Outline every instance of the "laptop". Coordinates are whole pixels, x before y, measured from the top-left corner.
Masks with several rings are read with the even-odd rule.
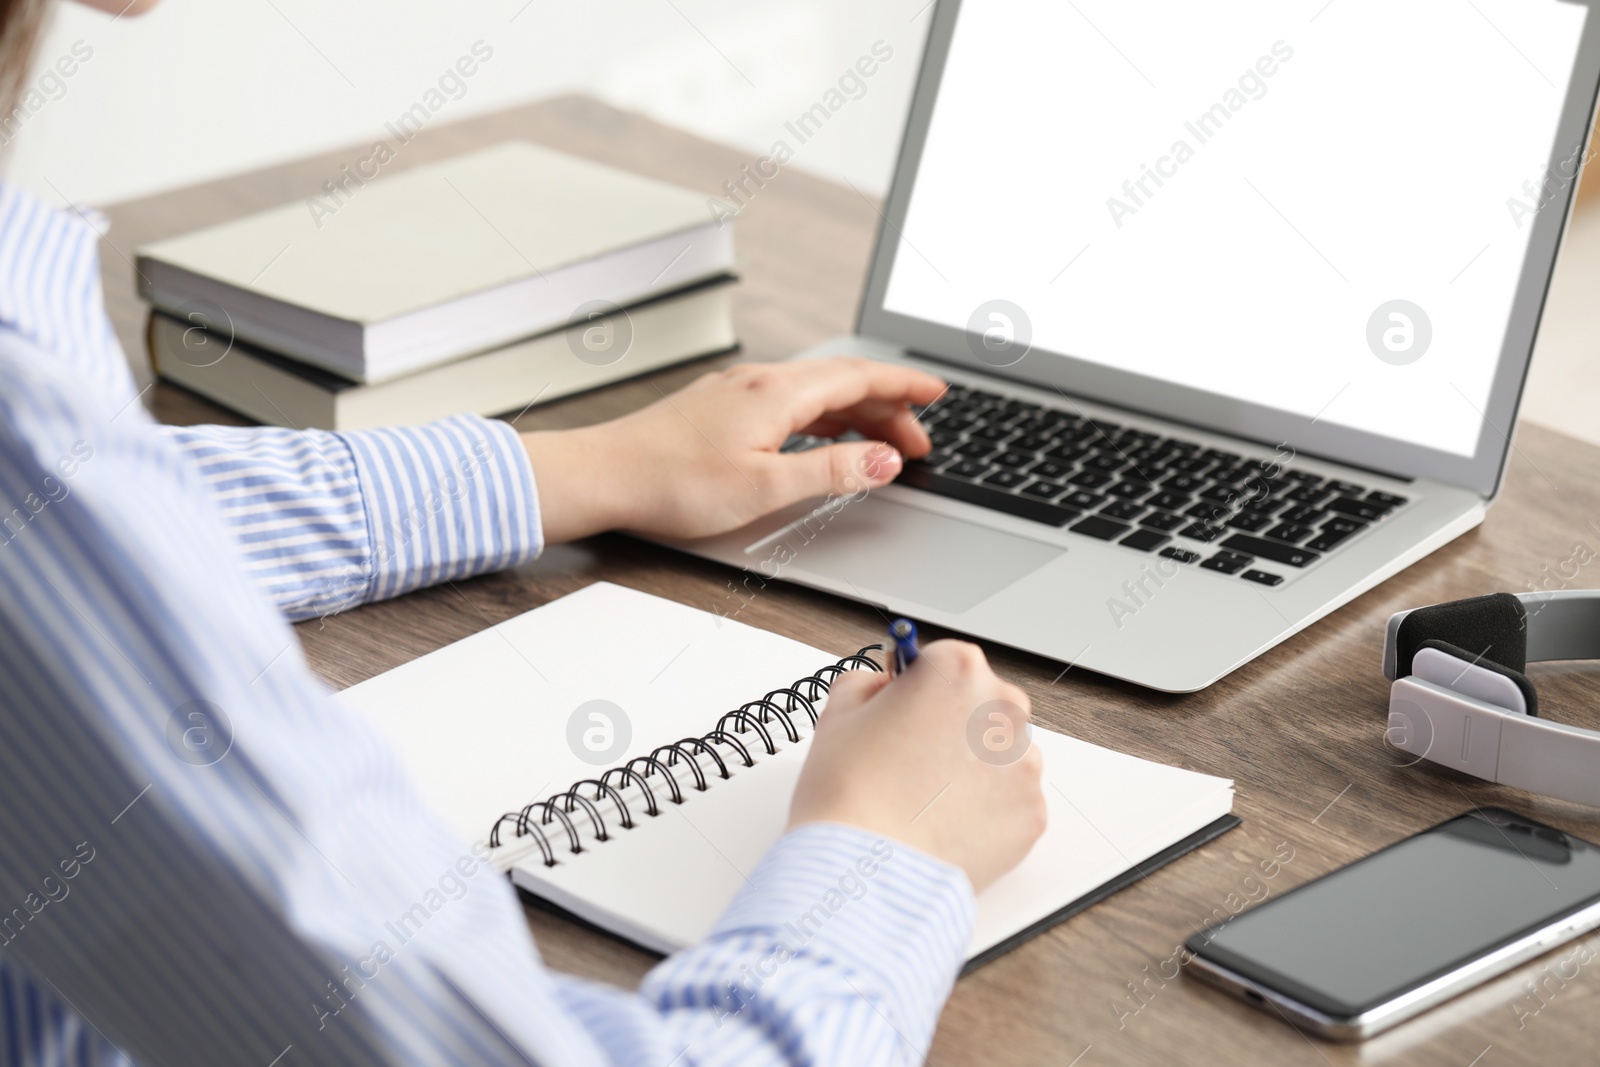
[[[1527,366],[1590,129],[1600,77],[1600,30],[1590,4],[1563,0],[1324,0],[1193,4],[1179,0],[938,0],[855,331],[794,358],[847,354],[924,368],[950,382],[948,393],[921,413],[936,450],[882,490],[800,505],[732,533],[677,546],[746,572],[729,580],[726,614],[734,614],[770,580],[795,582],[1142,686],[1175,693],[1199,690],[1481,523],[1501,483]]]

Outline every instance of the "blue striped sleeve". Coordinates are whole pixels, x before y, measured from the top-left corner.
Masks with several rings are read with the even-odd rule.
[[[618,1063],[670,1063],[691,1067],[730,1064],[750,1065],[849,1064],[863,1066],[923,1063],[940,1011],[961,966],[975,916],[971,886],[961,871],[894,842],[839,824],[811,824],[789,832],[765,857],[706,941],[663,962],[646,977],[636,996],[596,984],[567,980],[560,987],[562,1002]]]
[[[0,332],[0,502],[11,502],[0,547],[0,808],[9,814],[0,863],[0,1063],[512,1063],[701,1065],[915,1062],[926,1049],[971,926],[971,897],[959,872],[909,850],[839,826],[806,826],[777,843],[709,939],[661,964],[636,994],[560,977],[541,967],[511,888],[418,802],[394,756],[364,721],[330,701],[301,658],[292,633],[239,565],[237,536],[207,503],[219,489],[135,408],[119,416],[120,397],[97,395]],[[450,538],[460,532],[423,525],[416,536]]]
[[[534,478],[517,433],[504,422],[459,415],[424,426],[340,433],[267,427],[162,427],[162,431],[190,457],[234,538],[251,579],[284,613],[295,619],[322,616],[428,585],[500,569],[535,557],[542,546]]]
[[[660,1011],[678,1017],[683,1040],[742,1042],[751,1050],[770,1047],[785,1050],[784,1063],[835,1063],[838,1050],[849,1049],[852,1064],[921,1063],[932,1040],[938,1014],[957,977],[974,923],[975,905],[969,881],[959,870],[898,843],[843,824],[810,824],[793,830],[764,858],[703,944],[668,961],[649,975],[639,991]]]
[[[637,994],[558,976],[542,967],[511,887],[418,801],[395,757],[366,723],[327,697],[281,616],[310,614],[527,559],[541,544],[532,473],[510,427],[469,417],[373,434],[154,427],[142,407],[99,301],[96,230],[76,214],[53,213],[0,182],[0,737],[0,1065],[397,1064],[870,1064],[915,1061],[926,1047],[972,920],[964,878],[945,866],[840,827],[805,827],[779,842],[711,938],[661,965]]]

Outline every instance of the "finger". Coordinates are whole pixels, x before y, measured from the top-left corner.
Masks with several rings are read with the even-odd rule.
[[[828,412],[799,432],[817,436],[831,437],[852,430],[871,440],[884,441],[905,454],[914,457],[925,456],[932,446],[928,433],[911,409],[903,403],[869,400],[840,412]]]
[[[889,675],[885,672],[875,672],[864,668],[841,673],[830,686],[824,714],[845,715],[859,709],[889,682]]]
[[[999,699],[1003,700],[1014,705],[1019,709],[1024,720],[1031,721],[1031,699],[1024,690],[1014,684],[1007,682],[999,682]]]
[[[855,358],[835,358],[797,361],[772,367],[755,388],[764,388],[789,411],[795,427],[807,425],[831,412],[842,412],[868,400],[921,405],[930,403],[945,391],[946,384],[936,377],[914,369]]]
[[[1037,745],[1030,745],[1029,749],[1019,762],[1021,770],[1036,787],[1042,776],[1044,765],[1043,753]]]
[[[905,402],[874,399],[868,399],[848,408],[826,411],[818,417],[817,422],[831,422],[852,428],[858,428],[891,421],[898,414],[911,411]]]
[[[882,442],[870,441],[851,441],[815,448],[804,452],[770,454],[763,458],[773,495],[771,505],[774,509],[803,500],[828,495],[851,496],[886,484],[898,476],[903,466],[902,455]]]
[[[974,643],[946,638],[931,642],[922,648],[922,657],[929,659],[931,665],[937,666],[940,677],[951,684],[975,683],[985,687],[994,685],[994,675],[981,648]]]

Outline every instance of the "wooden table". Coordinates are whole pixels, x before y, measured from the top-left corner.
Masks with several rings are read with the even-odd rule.
[[[1561,952],[1360,1048],[1323,1044],[1187,978],[1162,979],[1177,945],[1216,910],[1282,891],[1477,803],[1505,803],[1589,839],[1600,838],[1597,812],[1406,765],[1381,743],[1387,690],[1377,664],[1384,620],[1396,609],[1496,590],[1520,591],[1563,570],[1578,544],[1600,551],[1600,449],[1534,426],[1523,426],[1502,498],[1484,525],[1202,693],[1179,698],[1153,693],[1001,647],[988,649],[997,669],[1029,690],[1040,721],[1094,742],[1237,780],[1241,828],[958,982],[929,1057],[934,1064],[1252,1064],[1390,1062],[1457,1067],[1592,1062],[1600,1045],[1600,964],[1557,972]],[[620,536],[606,536],[559,548],[516,570],[411,595],[299,627],[310,663],[334,685],[344,687],[602,578],[708,609],[719,602],[732,571]],[[773,360],[850,329],[878,218],[876,208],[859,194],[789,168],[759,191],[737,223],[743,275],[735,310],[744,359]],[[393,172],[513,136],[529,139],[713,194],[752,157],[581,98],[564,98],[428,130],[388,165]],[[141,306],[133,295],[130,255],[140,242],[309,196],[368,147],[361,147],[118,206],[103,257],[107,297],[122,342],[146,381]],[[831,650],[851,649],[882,637],[882,618],[872,609],[777,582],[745,609],[743,620]],[[528,919],[551,966],[632,987],[653,958],[532,909]],[[520,427],[567,427],[597,421],[634,408],[704,372],[718,362],[694,364],[527,412]],[[1600,676],[1558,665],[1534,670],[1548,706],[1568,722],[1599,728]],[[145,397],[158,417],[174,423],[240,420],[177,388],[157,383]],[[1595,585],[1599,560],[1578,569],[1571,586]],[[1258,865],[1276,853],[1293,857],[1268,879]],[[1525,983],[1543,981],[1542,997],[1531,997]]]

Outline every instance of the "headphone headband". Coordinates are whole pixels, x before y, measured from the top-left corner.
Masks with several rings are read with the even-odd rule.
[[[1413,609],[1390,616],[1386,631],[1383,666],[1385,676],[1393,680],[1411,673],[1411,659],[1424,640],[1442,640],[1515,671],[1522,671],[1526,663],[1570,659],[1600,659],[1600,590],[1563,590],[1551,592],[1501,593]]]
[[[1397,749],[1476,777],[1591,806],[1600,806],[1600,732],[1540,719],[1533,685],[1522,672],[1527,662],[1600,658],[1600,590],[1566,590],[1517,594],[1501,593],[1399,612],[1387,622],[1383,670],[1392,681],[1386,739]]]

